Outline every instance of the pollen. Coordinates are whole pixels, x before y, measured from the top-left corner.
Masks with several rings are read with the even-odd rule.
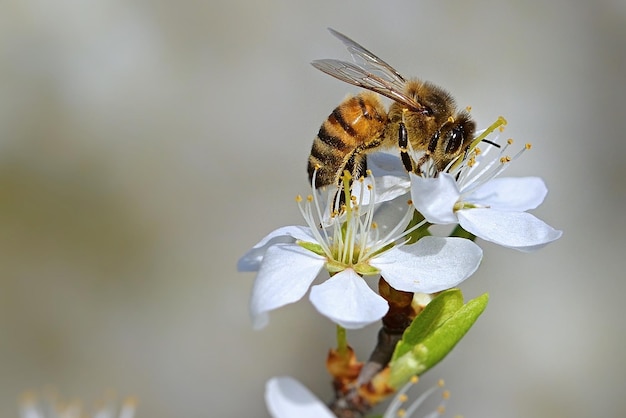
[[[465,108],[467,112],[471,112],[472,108],[472,106],[468,106],[470,105],[466,106],[466,108]]]
[[[530,150],[532,148],[532,144],[530,143],[526,143],[525,145],[525,149],[528,150]]]
[[[508,140],[507,138],[507,143],[508,145],[512,145],[514,142],[513,138],[509,138]]]
[[[295,200],[297,203],[301,203],[303,200],[303,199],[301,195],[297,195],[295,198]]]
[[[307,198],[307,202],[313,202],[314,199],[312,195],[308,195]]]
[[[377,229],[378,227],[377,223],[373,221],[371,224],[371,228],[373,229]]]
[[[500,162],[503,164],[507,163],[511,161],[511,157],[509,156],[504,156],[500,158]]]
[[[407,202],[407,203],[409,206],[414,204],[413,203],[413,202],[410,198]]]
[[[448,122],[453,123],[455,122],[455,120],[451,115],[448,119]]]

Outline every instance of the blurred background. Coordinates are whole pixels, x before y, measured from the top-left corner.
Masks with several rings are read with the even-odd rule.
[[[626,415],[626,374],[624,301],[626,176],[624,128],[626,88],[626,3],[618,0],[584,1],[341,1],[293,2],[64,0],[53,1],[21,0],[3,4],[0,23],[0,417],[17,417],[17,400],[22,391],[52,385],[67,397],[93,401],[109,388],[140,398],[138,418],[238,416],[268,417],[263,400],[264,383],[270,376],[290,374],[302,381],[324,399],[330,399],[329,377],[322,366],[336,329],[305,300],[276,311],[264,331],[252,331],[247,306],[254,275],[235,272],[237,258],[270,231],[280,226],[302,223],[293,196],[307,192],[305,168],[311,142],[323,120],[347,94],[359,91],[314,69],[308,62],[320,58],[350,58],[342,45],[325,30],[329,26],[347,34],[408,75],[427,79],[450,89],[461,107],[471,105],[479,126],[485,127],[502,114],[510,121],[505,135],[533,144],[533,149],[509,168],[508,174],[543,176],[551,192],[535,214],[565,233],[562,239],[539,252],[527,255],[481,242],[486,254],[479,272],[462,286],[467,299],[489,291],[491,304],[470,333],[443,362],[424,377],[424,388],[442,376],[453,394],[447,411],[467,417],[621,417]],[[362,358],[370,352],[377,326],[348,334]]]

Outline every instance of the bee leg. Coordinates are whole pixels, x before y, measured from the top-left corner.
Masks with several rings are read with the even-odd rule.
[[[400,151],[400,156],[403,164],[407,172],[413,172],[413,161],[408,151],[408,133],[405,126],[404,122],[399,123],[398,135],[399,133],[398,143]]]

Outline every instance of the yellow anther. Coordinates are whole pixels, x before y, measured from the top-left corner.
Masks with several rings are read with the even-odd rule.
[[[502,164],[507,163],[511,161],[511,157],[509,156],[504,156],[500,158],[500,161]]]
[[[371,227],[373,229],[379,228],[378,227],[376,222],[372,222]]]
[[[317,170],[321,169],[321,164],[317,163],[314,165],[314,169]]]
[[[402,418],[403,417],[406,415],[406,410],[402,409],[398,409],[397,414],[397,416]]]
[[[514,142],[515,141],[511,138],[509,138],[508,140],[507,138],[507,143],[508,145],[512,145]]]
[[[500,116],[499,115],[498,120],[502,125],[507,125],[508,123],[506,119],[502,116]]]
[[[313,200],[314,200],[312,195],[308,195],[307,197],[307,201],[309,202],[313,202]]]
[[[411,199],[410,198],[407,202],[408,205],[413,205],[413,203]]]
[[[369,169],[366,170],[366,175],[368,176],[372,176],[372,171]]]
[[[407,401],[408,400],[408,396],[406,394],[402,394],[398,396],[398,400],[403,403]]]
[[[448,390],[444,390],[442,394],[442,398],[445,400],[449,399],[450,397],[450,391]]]
[[[526,143],[525,145],[525,149],[528,150],[530,150],[532,148],[532,144],[530,143]]]
[[[303,199],[301,195],[297,195],[295,199],[297,203],[303,202],[302,201]]]
[[[437,408],[437,411],[439,415],[443,415],[445,412],[445,407],[442,405]]]
[[[415,375],[411,377],[410,382],[414,384],[416,384],[419,380],[418,376],[415,376]],[[411,203],[412,205],[412,202]]]
[[[367,187],[367,189],[371,191],[373,188],[374,187],[370,184],[368,184]]]
[[[448,122],[453,123],[454,123],[455,119],[451,116],[448,118]]]
[[[466,108],[465,108],[467,112],[471,112],[472,108],[472,106],[466,106]]]
[[[437,384],[439,387],[443,387],[445,385],[445,381],[443,379],[439,379],[437,383]]]

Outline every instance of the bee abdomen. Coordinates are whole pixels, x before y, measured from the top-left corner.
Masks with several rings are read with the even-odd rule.
[[[314,172],[317,167],[315,187],[320,187],[336,183],[344,170],[350,171],[355,178],[364,175],[366,165],[364,151],[368,149],[379,145],[381,135],[387,122],[387,115],[377,96],[372,93],[366,92],[354,97],[349,98],[336,107],[322,125],[313,143],[308,163],[309,180],[311,180]]]

